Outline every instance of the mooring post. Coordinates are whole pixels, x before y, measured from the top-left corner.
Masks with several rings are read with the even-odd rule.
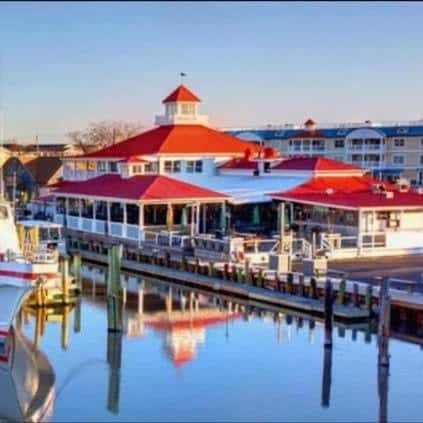
[[[343,277],[339,284],[338,289],[338,297],[337,295],[338,304],[339,304],[343,305],[345,302],[346,281],[344,277]]]
[[[298,279],[298,295],[300,296],[304,296],[305,292],[304,285],[304,274],[302,273],[300,273]]]
[[[332,347],[332,338],[333,316],[333,291],[332,282],[327,278],[325,285],[324,308],[324,322],[325,334],[324,343],[325,347]]]
[[[113,245],[108,252],[108,267],[107,290],[107,299],[108,321],[108,330],[111,332],[122,332],[122,314],[120,301],[121,273],[122,245]]]
[[[389,278],[384,277],[380,280],[379,303],[379,311],[378,334],[379,360],[379,365],[389,367],[389,345],[390,323],[390,316],[391,308],[390,304],[389,285]]]
[[[144,310],[144,281],[142,280],[143,281],[139,281],[138,288],[138,315],[142,315]]]
[[[373,288],[371,284],[368,284],[366,288],[365,297],[365,309],[368,310],[369,314],[369,316],[372,312],[372,304],[373,292]]]
[[[360,307],[360,306],[359,287],[357,283],[354,283],[353,286],[353,291],[352,300],[354,307]]]
[[[313,299],[317,298],[317,283],[315,278],[313,276],[310,280],[309,293],[309,297]]]
[[[289,294],[293,294],[293,282],[294,276],[292,272],[289,272],[287,276],[287,293]]]
[[[81,256],[79,252],[73,254],[73,274],[76,285],[76,287],[79,293],[83,292],[82,291],[82,282],[81,261]]]
[[[68,256],[62,256],[61,259],[61,270],[62,292],[62,303],[65,304],[69,304],[69,287],[70,283],[69,272],[69,260]]]
[[[257,282],[257,286],[262,287],[264,287],[264,280],[263,273],[263,269],[259,269],[258,274]]]

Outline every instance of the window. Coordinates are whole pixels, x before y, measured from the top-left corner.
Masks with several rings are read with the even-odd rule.
[[[140,174],[144,173],[142,171],[142,165],[133,165],[132,172],[134,174]]]
[[[117,163],[115,162],[109,162],[109,171],[113,173],[117,173],[118,169]]]
[[[180,160],[172,161],[169,160],[164,162],[164,169],[165,173],[180,173],[181,171],[181,162]]]
[[[393,164],[398,165],[403,165],[405,163],[405,159],[403,155],[394,155],[392,161]]]
[[[97,164],[98,173],[99,172],[106,172],[107,170],[107,166],[106,162],[102,161],[98,161]]]
[[[420,156],[420,164],[423,165],[423,156]]]
[[[197,160],[195,161],[191,160],[186,162],[186,172],[189,173],[202,173],[203,169],[203,165],[202,160]]]
[[[397,147],[404,147],[405,143],[405,140],[402,138],[398,139],[394,139],[394,146]]]
[[[164,169],[165,173],[171,173],[172,171],[172,161],[165,161],[164,164]]]
[[[201,160],[197,160],[195,163],[195,172],[198,173],[202,173],[203,164]]]
[[[337,148],[344,148],[344,140],[342,139],[336,139],[334,143],[334,147]]]
[[[184,103],[186,104],[181,104],[181,113],[185,115],[191,115],[195,114],[195,105],[192,103]]]
[[[144,165],[144,173],[153,173],[155,169],[154,163],[150,162]]]

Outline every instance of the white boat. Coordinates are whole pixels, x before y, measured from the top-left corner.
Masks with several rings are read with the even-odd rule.
[[[23,244],[22,250],[19,244],[19,239],[11,207],[6,201],[0,199],[0,285],[3,284],[19,286],[35,286],[39,281],[43,281],[45,287],[59,286],[60,282],[60,278],[58,260],[58,249],[49,249],[48,244],[44,243],[40,243],[38,237],[31,239],[22,236]],[[39,233],[35,230],[31,232],[33,235]]]
[[[0,330],[0,421],[29,422],[47,421],[51,418],[55,397],[55,376],[54,371],[47,359],[41,352],[35,351],[32,345],[19,329],[11,328],[7,331]]]

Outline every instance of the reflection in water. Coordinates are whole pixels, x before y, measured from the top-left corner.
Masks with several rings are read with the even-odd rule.
[[[120,376],[122,349],[122,332],[110,332],[109,330],[107,337],[107,361],[109,365],[109,373],[108,396],[107,409],[116,414],[120,413],[119,412],[120,384],[121,374]]]
[[[321,400],[321,406],[327,409],[330,405],[330,395],[332,375],[332,346],[325,346],[323,355],[324,359],[323,366],[322,389]]]
[[[54,389],[55,377],[53,369],[44,354],[38,352],[23,334],[20,329],[12,327],[7,337],[7,346],[9,353],[6,358],[0,361],[0,421],[34,421],[47,420],[51,417],[54,400]]]
[[[59,356],[58,364],[64,374],[70,376],[59,383],[58,398],[61,405],[54,416],[56,420],[86,420],[83,410],[79,411],[70,406],[83,389],[90,399],[89,404],[83,404],[93,420],[212,420],[235,420],[234,415],[241,420],[257,420],[259,416],[269,420],[340,420],[357,417],[344,395],[354,393],[353,385],[359,383],[364,386],[354,404],[365,408],[364,420],[376,420],[374,405],[378,400],[380,422],[387,422],[388,398],[388,369],[379,367],[377,375],[378,395],[371,381],[377,362],[374,348],[364,346],[363,342],[371,342],[373,327],[367,323],[352,326],[334,325],[334,349],[324,348],[323,323],[321,319],[271,306],[267,307],[221,295],[210,294],[197,289],[137,277],[128,281],[128,306],[123,311],[123,333],[107,333],[106,311],[101,280],[97,281],[96,294],[93,301],[90,294],[73,312],[73,333],[78,334],[78,342],[69,343],[72,309],[65,310],[54,317],[45,312],[23,311],[17,318],[17,326],[24,326],[29,321],[30,313],[34,316],[34,338],[42,349]],[[100,353],[102,363],[107,356],[108,367],[84,365],[93,362],[92,353]],[[56,319],[62,332],[46,330],[46,322]],[[347,364],[350,354],[361,356],[352,372]],[[293,387],[285,392],[285,405],[278,401],[280,390],[287,385]],[[309,390],[300,403],[294,401],[297,394]],[[87,375],[83,383],[75,379],[76,373]],[[251,385],[255,383],[260,387],[251,398]],[[163,364],[169,361],[180,370],[176,371]],[[253,414],[260,402],[263,415]],[[246,399],[238,411],[236,403],[240,398]],[[151,389],[152,381],[160,381],[157,389]],[[400,372],[392,371],[395,377],[403,377]],[[217,372],[227,375],[222,382]],[[193,398],[192,402],[186,403],[185,398]],[[164,399],[169,407],[162,407]],[[94,346],[90,352],[86,345]],[[214,366],[216,373],[209,371]],[[73,376],[75,383],[69,383]]]

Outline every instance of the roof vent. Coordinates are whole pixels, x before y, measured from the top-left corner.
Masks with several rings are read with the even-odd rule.
[[[398,187],[398,191],[401,192],[408,192],[410,188],[410,181],[405,178],[399,178],[396,183]]]
[[[393,199],[394,197],[394,192],[390,191],[387,191],[383,194],[385,194],[385,198],[388,199]]]
[[[385,186],[381,183],[375,183],[377,184],[372,184],[371,189],[372,192],[375,193],[382,193],[386,191],[386,190]]]

